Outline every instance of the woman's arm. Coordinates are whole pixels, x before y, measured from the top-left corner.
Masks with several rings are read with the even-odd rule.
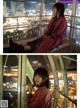
[[[47,26],[45,33],[45,35],[48,35],[52,27],[54,21],[54,17],[53,17]]]
[[[28,99],[27,104],[28,108],[31,108],[38,107],[38,105],[40,105],[43,99],[46,95],[46,92],[43,90],[37,90],[33,96],[29,98]]]
[[[53,32],[51,36],[53,38],[57,38],[63,36],[65,34],[67,27],[67,23],[65,19],[66,18],[61,18],[57,21],[59,22],[57,23]]]

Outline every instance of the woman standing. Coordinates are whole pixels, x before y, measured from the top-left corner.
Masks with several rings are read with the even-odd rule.
[[[27,107],[30,108],[51,108],[51,95],[49,89],[49,80],[48,71],[46,69],[42,68],[38,68],[34,73],[34,79],[33,77],[34,84],[37,88],[36,92],[34,92],[36,93],[32,95],[32,91],[33,87],[29,85],[28,89],[29,93],[27,97],[28,97],[27,100]]]

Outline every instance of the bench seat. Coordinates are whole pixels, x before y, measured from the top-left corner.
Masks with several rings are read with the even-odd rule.
[[[50,53],[57,52],[69,46],[69,42],[65,42],[62,44],[57,48],[52,49],[50,52]]]

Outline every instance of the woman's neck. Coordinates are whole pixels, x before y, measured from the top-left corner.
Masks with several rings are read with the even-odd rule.
[[[55,15],[57,16],[58,19],[60,16],[60,14]]]

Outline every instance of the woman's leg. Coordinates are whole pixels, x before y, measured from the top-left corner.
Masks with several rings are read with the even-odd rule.
[[[26,43],[26,45],[25,46],[21,45],[17,45],[19,44],[13,42],[11,38],[10,39],[9,43],[11,48],[15,50],[30,50],[34,51],[43,39],[43,37],[40,37],[30,42]]]
[[[52,49],[56,47],[56,40],[49,37],[46,37],[41,43],[38,47],[33,53],[47,53]]]
[[[9,42],[10,46],[13,50],[18,51],[16,52],[27,50],[31,50],[31,48],[27,43],[25,46],[21,45],[18,45],[16,42],[15,44],[11,38],[10,38]]]
[[[25,45],[24,48],[24,50],[31,50],[31,47],[29,45]]]

